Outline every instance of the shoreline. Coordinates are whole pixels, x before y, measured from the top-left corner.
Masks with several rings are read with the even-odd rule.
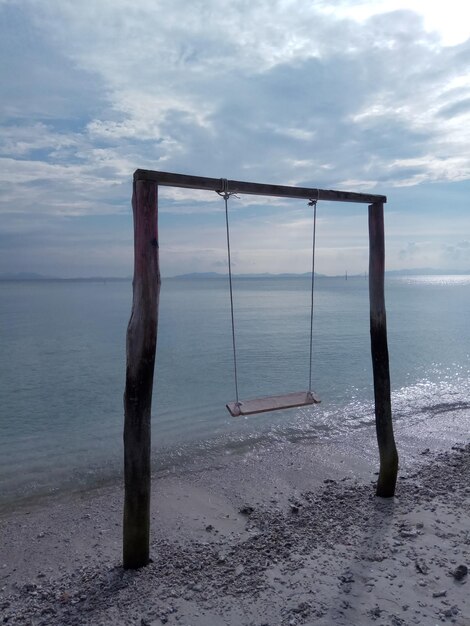
[[[284,432],[275,430],[245,431],[241,437],[232,436],[182,444],[178,447],[166,446],[152,449],[152,481],[154,482],[172,475],[206,472],[231,463],[244,463],[252,455],[263,455],[266,450],[282,454],[292,445],[309,446],[318,449],[322,464],[324,460],[321,450],[344,448],[351,440],[352,452],[357,458],[355,464],[378,463],[376,451],[375,426],[372,420],[361,421],[354,425],[349,421],[347,429],[342,430],[333,425],[330,432],[323,430],[323,424],[316,424],[309,430],[288,429]],[[427,442],[432,449],[446,449],[449,443],[464,440],[470,430],[470,403],[457,402],[453,405],[447,402],[432,409],[432,419],[426,411],[421,418],[414,415],[410,423],[406,416],[394,420],[394,429],[399,439],[401,468],[413,461],[416,456],[414,449],[416,441],[420,439],[423,447]],[[75,471],[75,477],[69,476],[56,486],[43,485],[36,489],[17,493],[7,490],[7,494],[0,494],[0,519],[12,513],[43,506],[65,498],[79,498],[88,493],[92,494],[108,488],[119,488],[123,481],[122,456],[123,450],[113,461],[97,467],[97,472],[89,472],[83,468],[81,476]],[[363,441],[369,451],[360,450]]]
[[[470,456],[469,433],[470,414],[466,412],[423,423],[395,427],[401,460],[396,498],[386,501],[373,496],[378,463],[374,428],[358,429],[346,439],[323,442],[299,442],[249,450],[243,455],[214,459],[213,467],[191,467],[153,479],[151,554],[155,562],[137,572],[123,572],[120,566],[121,542],[122,487],[110,486],[79,494],[65,495],[0,515],[3,548],[0,560],[0,614],[6,624],[20,625],[125,624],[243,625],[352,624],[470,624],[470,606],[465,575],[459,582],[450,574],[460,565],[470,566]]]

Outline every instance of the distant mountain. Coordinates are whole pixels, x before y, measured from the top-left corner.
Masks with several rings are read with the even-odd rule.
[[[46,280],[51,279],[51,277],[32,272],[20,272],[16,273],[4,273],[0,274],[0,280]]]
[[[224,278],[228,276],[225,274],[214,272],[193,272],[191,273],[184,274],[173,276],[167,278],[190,279],[196,279],[217,278]]]
[[[388,270],[384,273],[389,277],[398,276],[436,275],[470,275],[470,270],[443,269],[425,268],[419,268],[415,269]],[[312,276],[310,272],[300,273],[282,273],[278,274],[266,273],[240,274],[232,274],[236,278],[299,278]],[[182,279],[198,279],[221,278],[226,278],[228,274],[213,272],[194,272],[175,276],[167,278]],[[333,275],[320,274],[315,271],[315,277],[338,278],[345,278],[345,274]],[[352,274],[346,273],[347,278],[363,278],[368,273],[356,273]]]
[[[64,278],[44,275],[33,272],[20,272],[16,273],[4,273],[0,274],[0,281],[60,281],[77,282],[130,281],[133,277],[116,277],[98,276],[86,277]],[[390,270],[386,271],[386,275],[391,277],[396,276],[431,275],[470,275],[470,269],[466,270],[446,269],[446,270],[430,268],[419,268],[413,269]],[[236,278],[262,278],[267,279],[274,278],[303,278],[312,276],[310,272],[300,273],[282,273],[278,274],[268,273],[238,274],[232,274]],[[227,278],[228,273],[208,272],[194,272],[163,278],[167,279],[216,279]],[[345,278],[344,274],[332,276],[315,272],[315,277],[340,278]],[[348,274],[348,278],[360,277],[364,277],[364,273],[357,274]]]

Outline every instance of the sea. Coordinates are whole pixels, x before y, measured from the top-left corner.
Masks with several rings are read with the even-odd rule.
[[[8,506],[66,491],[90,488],[122,479],[123,397],[126,365],[125,338],[132,302],[131,280],[89,280],[0,281],[0,505]],[[208,467],[224,454],[240,454],[258,445],[280,445],[284,442],[347,436],[353,429],[373,427],[374,411],[369,329],[368,279],[364,276],[317,277],[315,281],[312,351],[312,388],[322,401],[319,405],[238,418],[231,417],[224,405],[235,397],[229,290],[226,278],[167,278],[162,282],[152,412],[153,472],[169,472],[199,459]],[[434,417],[470,409],[470,275],[386,277],[386,298],[393,415],[395,422],[419,420],[432,421]],[[239,393],[241,400],[306,390],[309,383],[310,328],[310,279],[306,277],[235,277],[233,293]]]

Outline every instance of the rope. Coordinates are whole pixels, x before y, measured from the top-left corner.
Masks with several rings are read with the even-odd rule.
[[[224,199],[225,207],[226,231],[228,264],[229,280],[230,297],[231,315],[232,337],[234,372],[235,391],[236,397],[236,407],[240,406],[239,398],[237,365],[236,350],[235,327],[234,316],[233,293],[231,262],[230,233],[229,229],[228,206],[228,200],[231,195],[235,195],[235,192],[228,192],[228,179],[221,179],[222,185],[222,191],[216,191]]]
[[[230,297],[232,340],[234,371],[234,376],[236,403],[237,408],[241,406],[239,399],[237,362],[233,296],[233,291],[231,259],[230,234],[228,212],[228,199],[237,193],[228,191],[228,179],[221,179],[221,191],[215,191],[224,199],[225,209],[227,250]],[[313,349],[313,328],[314,306],[315,266],[316,225],[317,205],[321,191],[317,188],[317,198],[309,201],[308,205],[313,207],[313,223],[312,246],[311,294],[310,319],[310,340],[309,363],[309,380],[308,393],[312,395],[312,371]]]
[[[310,319],[310,341],[309,364],[309,382],[308,391],[310,395],[312,391],[312,367],[313,345],[313,328],[314,306],[314,297],[315,275],[315,254],[316,232],[316,223],[317,203],[319,199],[320,192],[317,188],[317,199],[309,201],[308,205],[313,207],[313,224],[312,247],[312,259],[311,282],[311,296]]]

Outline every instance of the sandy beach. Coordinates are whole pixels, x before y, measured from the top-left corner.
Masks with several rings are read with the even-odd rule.
[[[468,410],[457,409],[409,429],[404,423],[395,428],[401,459],[396,498],[385,501],[374,496],[377,462],[374,427],[360,427],[345,440],[341,437],[325,442],[293,437],[289,443],[255,448],[153,477],[151,565],[141,570],[124,572],[120,566],[122,497],[120,484],[84,493],[65,494],[1,512],[0,601],[1,623],[12,625],[133,624],[141,626],[176,624],[187,626],[220,625],[293,626],[302,624],[347,625],[470,624],[470,605],[467,568],[470,564],[470,455]]]

